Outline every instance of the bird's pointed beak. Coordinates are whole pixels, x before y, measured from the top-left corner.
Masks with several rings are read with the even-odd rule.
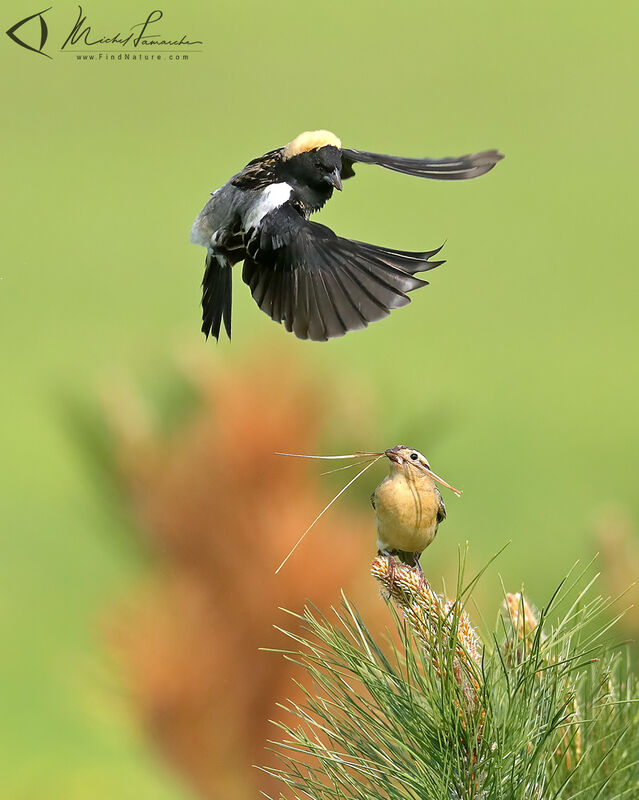
[[[401,465],[403,463],[403,459],[399,455],[396,448],[390,448],[385,451],[384,455],[386,455],[390,461]]]
[[[342,191],[342,182],[340,170],[339,168],[335,168],[333,172],[326,176],[326,180],[327,180],[329,184],[339,191]]]

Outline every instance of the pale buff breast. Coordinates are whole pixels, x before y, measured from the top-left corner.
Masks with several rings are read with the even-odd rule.
[[[374,498],[377,521],[378,547],[382,550],[401,550],[409,552],[422,552],[433,540],[437,531],[438,523],[439,494],[433,482],[428,478],[408,481],[401,473],[385,478],[375,491]]]

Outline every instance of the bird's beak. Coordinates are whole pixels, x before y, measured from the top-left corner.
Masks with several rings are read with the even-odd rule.
[[[396,448],[390,448],[385,451],[384,455],[386,455],[390,461],[396,463],[400,465],[403,463],[403,459],[398,455]]]
[[[342,183],[340,169],[335,167],[335,170],[330,174],[326,176],[326,179],[329,184],[339,191],[342,191]]]
[[[422,469],[434,480],[439,483],[443,486],[449,489],[459,497],[462,495],[462,491],[457,489],[448,483],[439,476],[427,468],[422,465]]]

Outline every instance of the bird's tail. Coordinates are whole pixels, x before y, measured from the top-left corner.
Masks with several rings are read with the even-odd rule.
[[[232,275],[230,261],[222,256],[209,252],[206,258],[205,271],[202,285],[203,289],[202,300],[203,318],[202,331],[208,338],[209,334],[218,341],[222,320],[229,339],[231,338],[232,284]]]

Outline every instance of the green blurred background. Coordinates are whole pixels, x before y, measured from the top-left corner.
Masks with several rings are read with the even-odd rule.
[[[104,608],[145,568],[126,541],[126,518],[103,490],[73,427],[72,404],[90,402],[104,377],[124,373],[153,384],[181,347],[200,348],[217,364],[241,359],[261,347],[300,358],[343,398],[376,408],[376,438],[326,434],[325,449],[383,448],[403,441],[424,450],[438,472],[465,490],[463,500],[448,496],[449,519],[428,560],[433,575],[456,559],[456,543],[470,539],[473,564],[479,565],[507,540],[513,540],[497,567],[510,587],[525,586],[540,603],[576,559],[593,555],[596,520],[614,506],[636,520],[639,455],[637,344],[636,136],[639,114],[636,98],[638,6],[628,3],[368,3],[218,2],[164,4],[165,28],[205,40],[203,51],[184,63],[82,63],[56,52],[52,61],[21,49],[2,35],[3,260],[0,277],[0,322],[2,333],[2,555],[0,560],[1,686],[0,794],[11,798],[51,797],[186,798],[186,793],[151,753],[133,724],[95,631]],[[188,244],[189,226],[210,192],[253,157],[317,126],[333,129],[347,146],[400,154],[445,156],[498,146],[508,157],[488,176],[464,184],[424,182],[363,166],[319,218],[343,235],[406,249],[432,248],[445,240],[446,263],[408,308],[367,330],[321,345],[297,341],[259,312],[236,274],[233,344],[205,342],[199,338],[199,291],[204,253]],[[137,1],[85,5],[96,31],[124,30],[153,8]],[[76,19],[76,5],[57,2],[48,17],[51,42]],[[2,9],[3,30],[39,7],[11,0]],[[363,504],[374,477],[349,502]]]

